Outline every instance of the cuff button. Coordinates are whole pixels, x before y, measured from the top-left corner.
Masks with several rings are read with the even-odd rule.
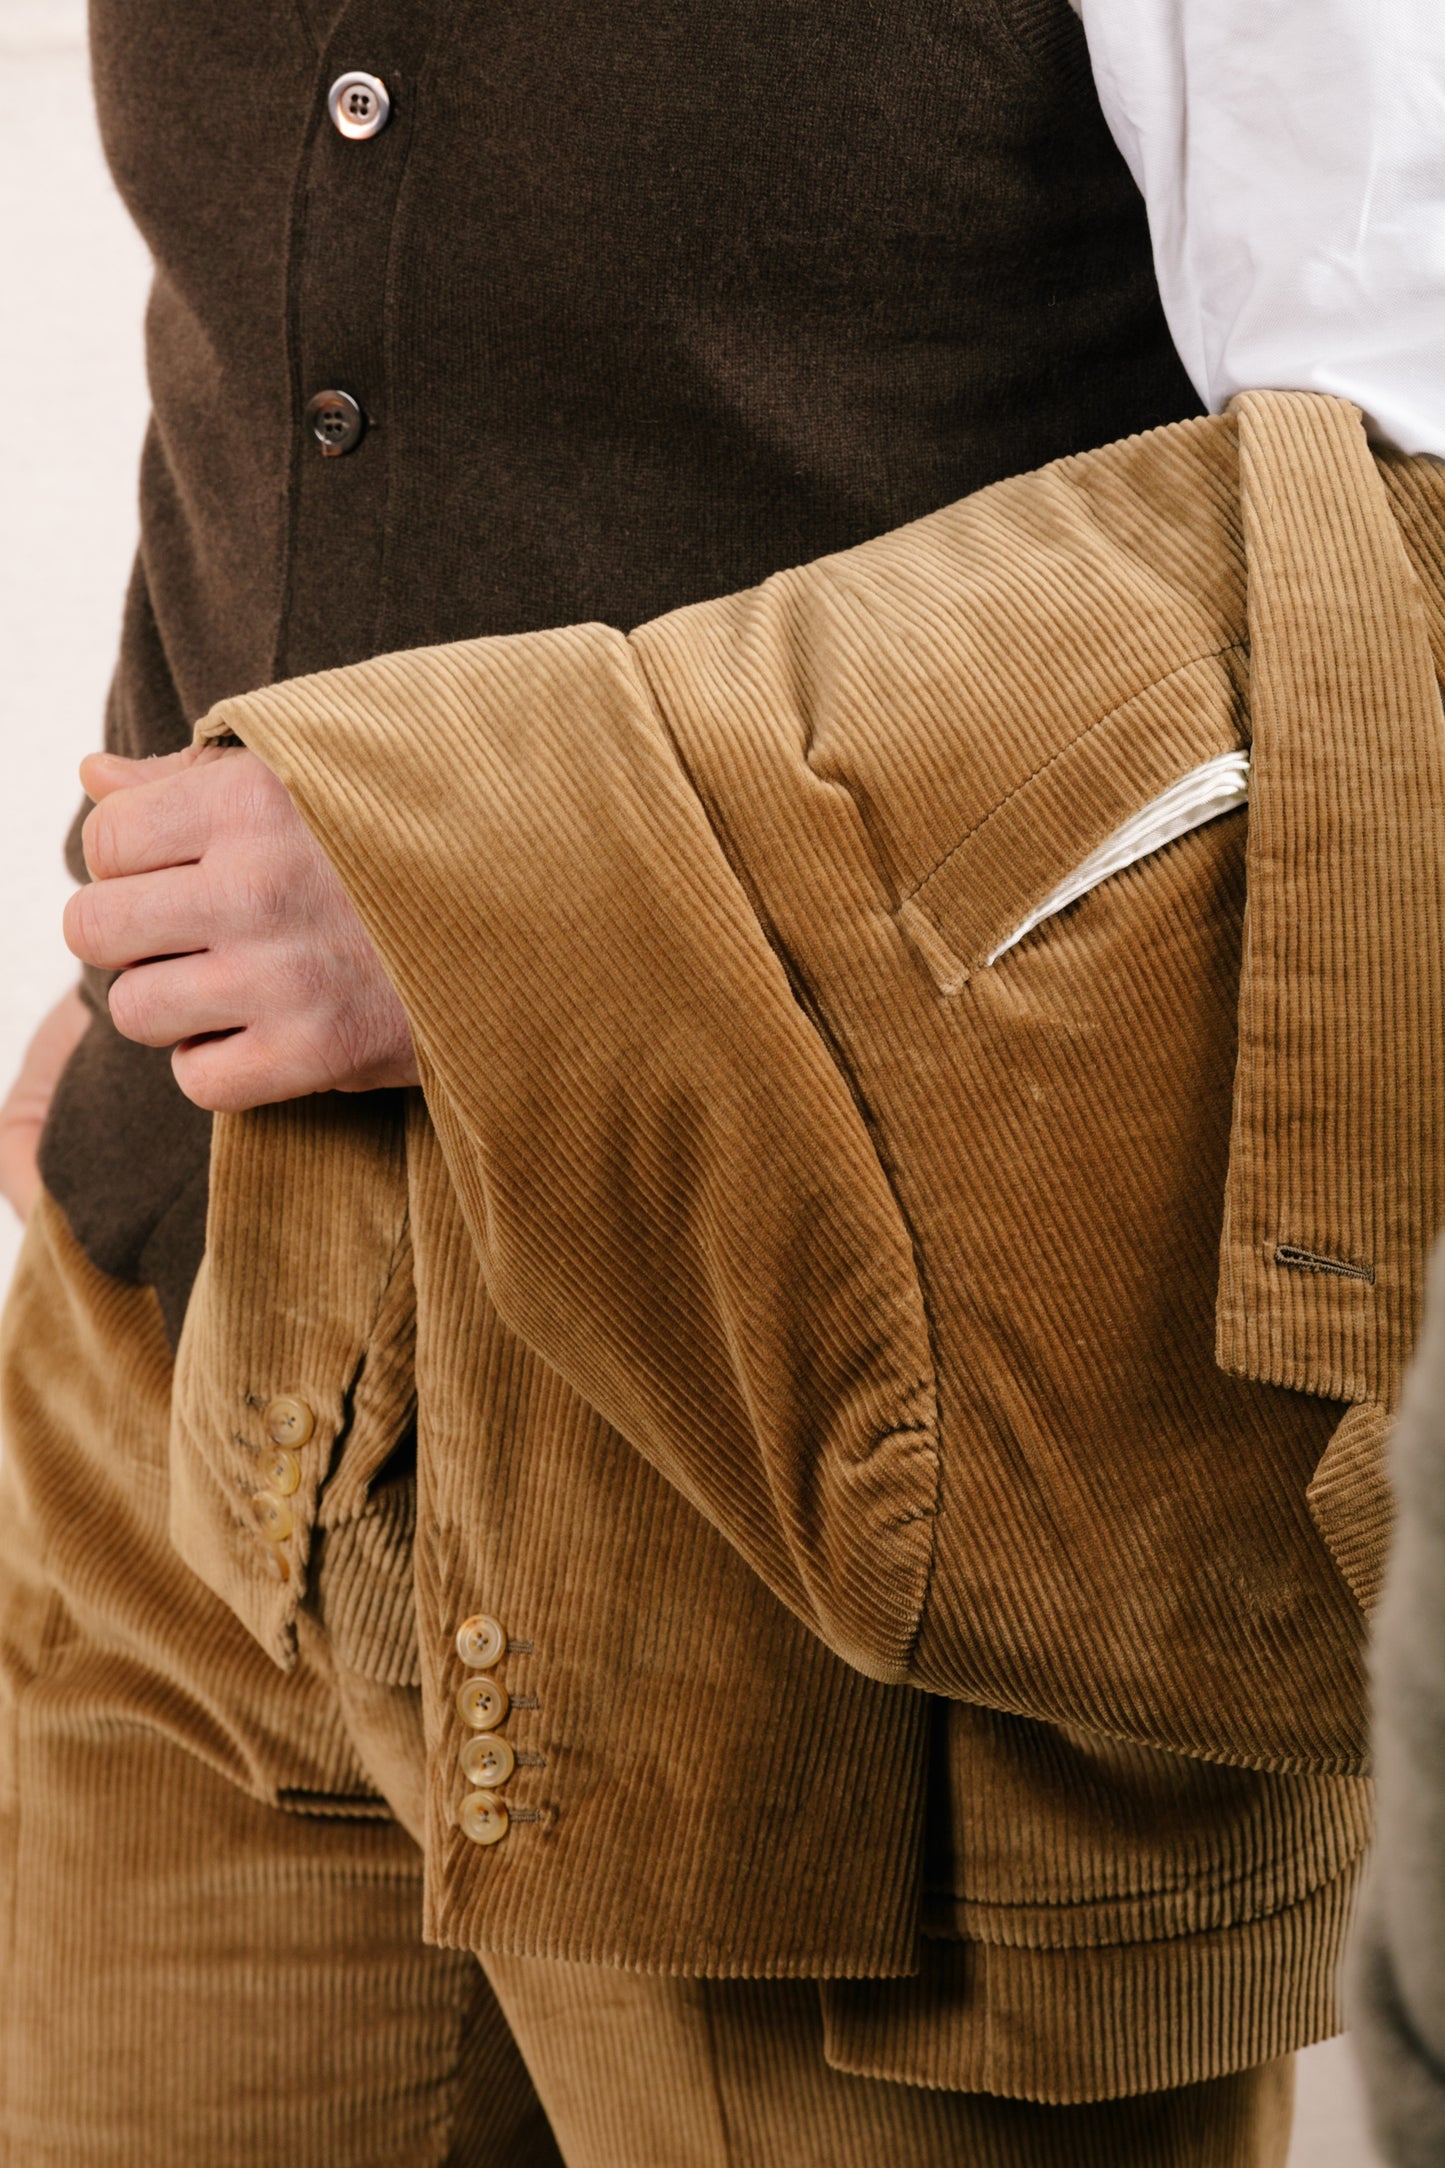
[[[459,1755],[462,1773],[473,1786],[490,1791],[500,1790],[510,1779],[516,1767],[515,1751],[505,1736],[495,1732],[476,1735],[465,1742]]]
[[[283,1498],[293,1496],[301,1483],[301,1462],[293,1452],[278,1447],[263,1456],[260,1467],[267,1489]]]
[[[263,1567],[269,1578],[283,1586],[290,1580],[290,1565],[285,1553],[274,1544],[267,1543],[263,1548]]]
[[[490,1669],[507,1650],[507,1635],[497,1619],[479,1613],[463,1622],[456,1633],[456,1648],[462,1662],[472,1669]]]
[[[279,1396],[268,1403],[263,1412],[263,1424],[267,1438],[274,1445],[293,1449],[305,1445],[315,1430],[315,1413],[306,1402],[291,1396]]]
[[[293,1520],[291,1508],[284,1499],[269,1491],[263,1491],[253,1496],[252,1509],[262,1533],[273,1543],[284,1541],[292,1532]]]
[[[456,1705],[461,1719],[474,1732],[488,1732],[497,1729],[505,1720],[510,1704],[506,1689],[499,1681],[484,1675],[469,1679],[458,1692]]]
[[[474,1843],[487,1847],[498,1842],[507,1834],[509,1824],[508,1811],[504,1803],[490,1792],[480,1789],[467,1795],[459,1809],[459,1820],[462,1831]]]

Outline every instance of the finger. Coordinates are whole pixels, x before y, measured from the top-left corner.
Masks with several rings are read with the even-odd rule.
[[[200,856],[211,834],[212,805],[195,772],[200,763],[178,754],[157,762],[124,762],[118,764],[137,773],[93,806],[82,827],[81,838],[86,865],[95,879],[106,880],[191,863]],[[93,756],[109,761],[113,756]]]
[[[62,927],[67,944],[79,960],[99,969],[120,970],[159,958],[187,955],[207,948],[213,933],[210,882],[193,863],[156,873],[101,880],[75,892],[64,909]]]
[[[245,1006],[230,975],[208,954],[140,965],[122,972],[111,988],[109,999],[111,1016],[121,1034],[138,1044],[155,1047],[171,1047],[202,1035],[236,1030],[246,1023]]]
[[[96,803],[116,792],[164,780],[193,766],[203,757],[220,749],[188,746],[172,754],[134,759],[104,751],[87,755],[80,764],[79,775],[86,794]]]
[[[317,1077],[306,1063],[260,1029],[248,1028],[223,1036],[200,1038],[177,1045],[172,1055],[172,1069],[181,1091],[197,1105],[212,1112],[240,1112],[309,1095],[326,1088],[326,1079]]]
[[[79,768],[80,781],[88,796],[96,803],[118,791],[167,780],[192,768],[214,762],[234,747],[211,744],[189,745],[170,754],[131,758],[102,750],[84,757]]]

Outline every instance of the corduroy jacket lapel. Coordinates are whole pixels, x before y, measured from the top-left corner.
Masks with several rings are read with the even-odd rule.
[[[1338,1429],[1308,1494],[1317,1523],[1350,1587],[1368,1608],[1379,1589],[1391,1516],[1383,1447],[1418,1322],[1426,1258],[1445,1211],[1445,741],[1428,602],[1355,410],[1301,394],[1253,393],[1236,401],[1248,570],[1253,744],[1237,1086],[1221,1256],[1217,1352],[1221,1365],[1247,1377],[1355,1404]]]
[[[1421,593],[1357,415],[1337,401],[1263,392],[1239,400],[1241,480],[1248,559],[1253,744],[1237,1090],[1221,1258],[1217,1358],[1227,1370],[1298,1390],[1392,1408],[1416,1328],[1429,1246],[1445,1212],[1445,731]]]

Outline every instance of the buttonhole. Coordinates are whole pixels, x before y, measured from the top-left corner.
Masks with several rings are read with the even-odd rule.
[[[1371,1285],[1375,1283],[1375,1270],[1372,1265],[1355,1263],[1330,1257],[1292,1244],[1277,1243],[1274,1248],[1274,1263],[1287,1268],[1362,1282]]]

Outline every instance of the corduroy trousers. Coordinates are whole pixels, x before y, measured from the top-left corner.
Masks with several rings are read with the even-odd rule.
[[[308,1622],[298,1671],[284,1676],[175,1556],[167,1540],[166,1443],[171,1360],[153,1296],[96,1272],[48,1202],[33,1219],[2,1331],[4,1460],[0,1483],[0,2162],[21,2168],[379,2168],[470,2163],[482,2168],[980,2168],[1280,2168],[1287,2150],[1292,2078],[1288,2060],[1176,2091],[1085,2106],[1054,2107],[843,2076],[826,2065],[817,1993],[810,1982],[691,1980],[430,1948],[421,1943],[421,1855],[410,1832],[422,1781],[419,1718],[409,1692],[346,1677],[320,1624]]]

